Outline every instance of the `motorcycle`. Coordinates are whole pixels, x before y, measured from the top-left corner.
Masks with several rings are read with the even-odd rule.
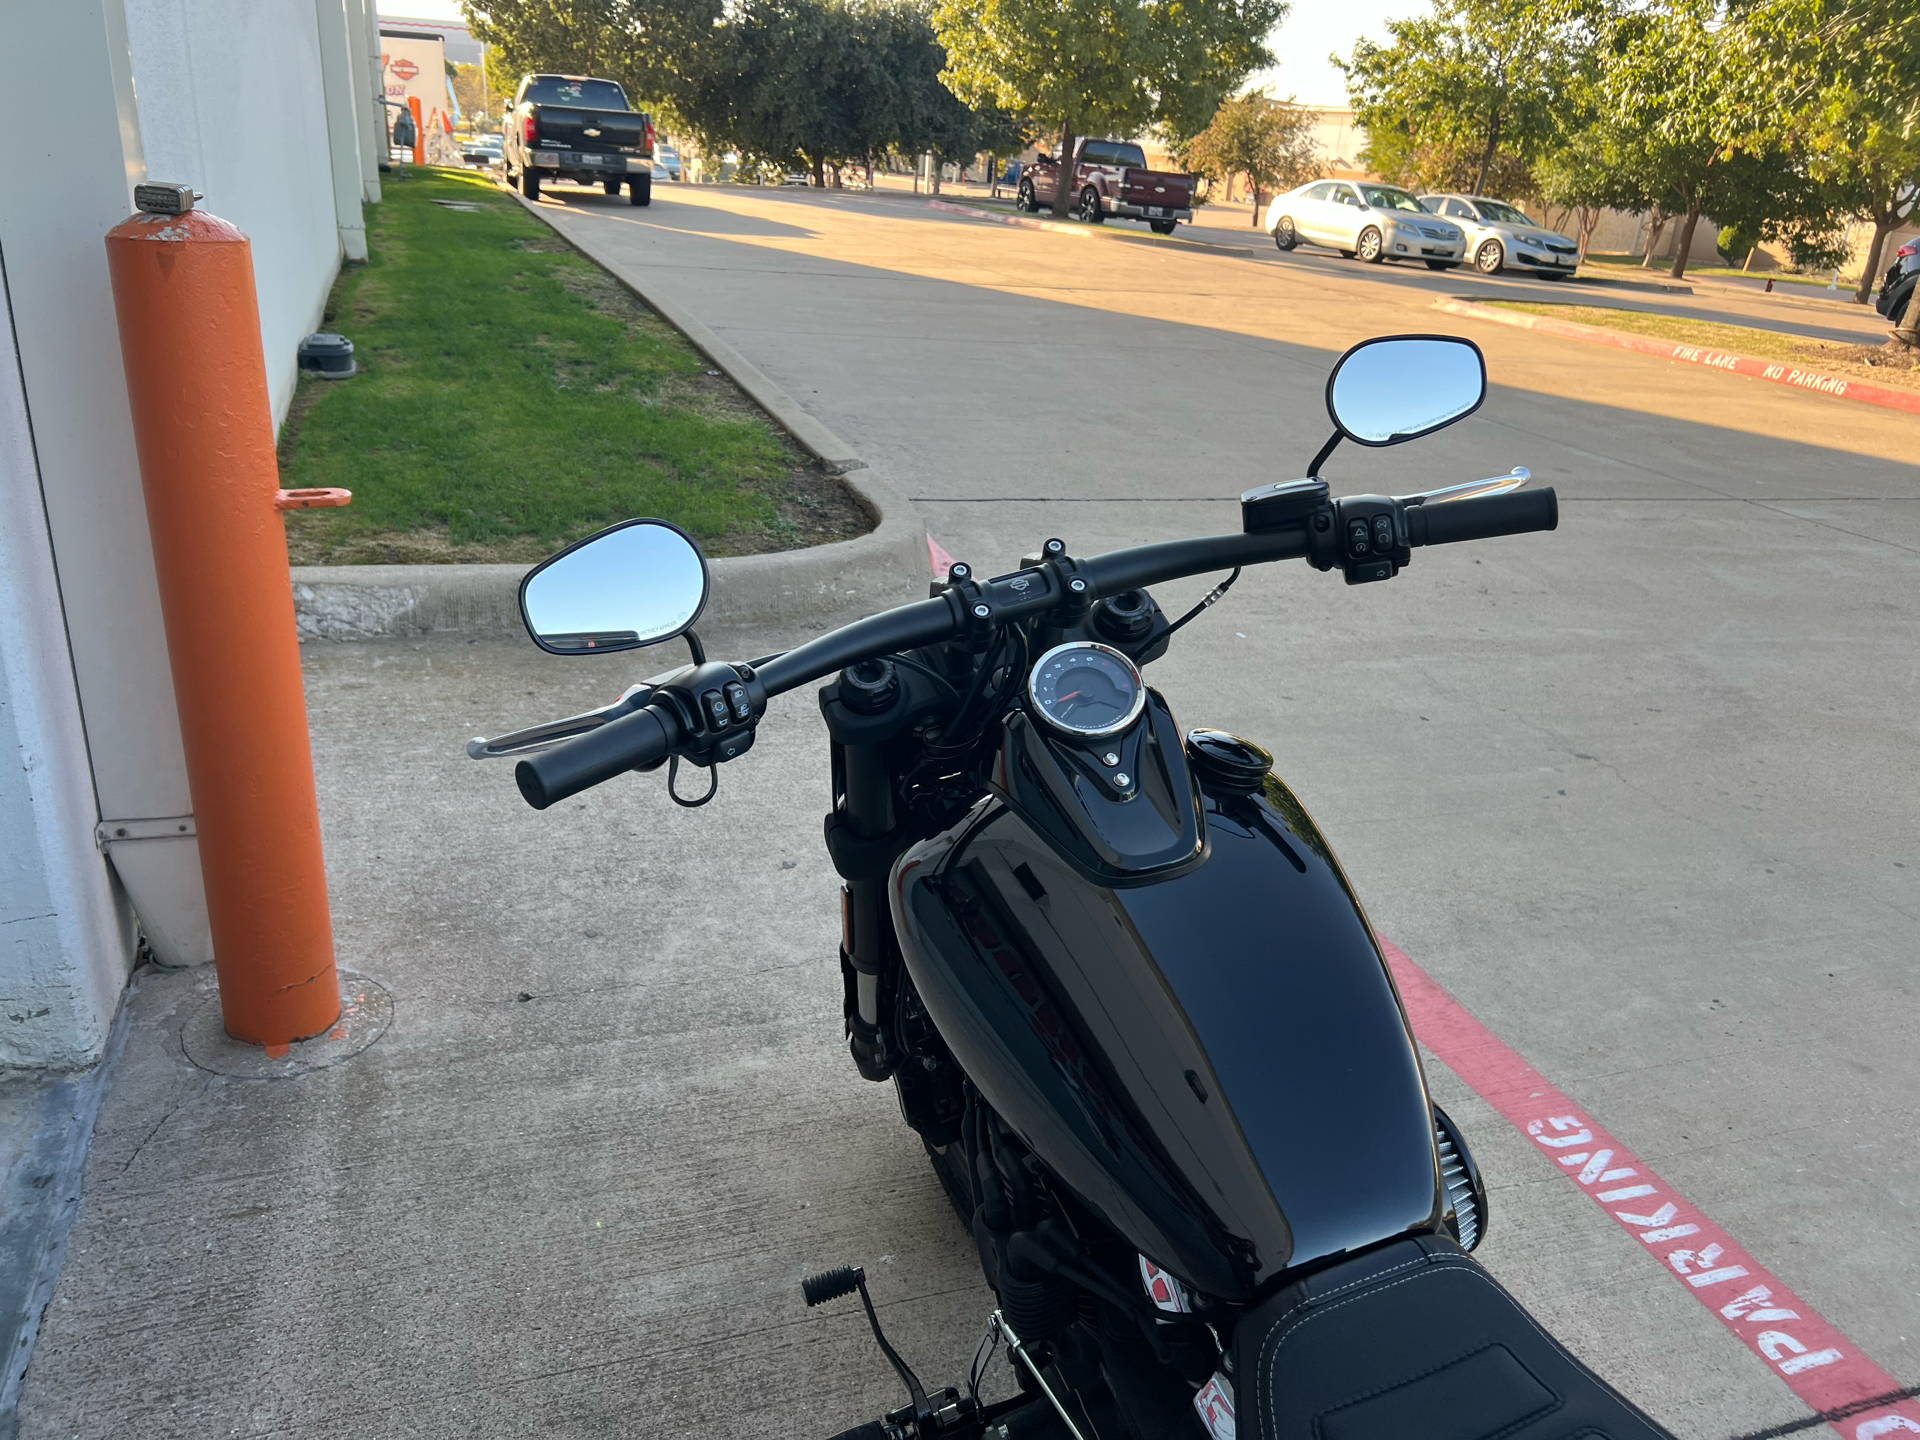
[[[825,842],[842,884],[844,1023],[853,1063],[868,1081],[889,1082],[976,1248],[997,1302],[966,1383],[930,1392],[882,1333],[858,1265],[834,1267],[803,1282],[808,1306],[855,1293],[909,1399],[842,1440],[1129,1439],[1351,1439],[1651,1440],[1666,1433],[1571,1356],[1469,1255],[1488,1231],[1487,1191],[1459,1126],[1430,1099],[1404,1009],[1361,903],[1321,832],[1260,745],[1213,728],[1183,731],[1141,673],[1251,565],[1299,558],[1354,585],[1391,580],[1421,547],[1556,528],[1555,492],[1523,489],[1527,471],[1410,494],[1333,496],[1320,471],[1340,442],[1392,447],[1457,423],[1483,403],[1487,373],[1478,347],[1454,336],[1395,336],[1364,341],[1339,358],[1326,387],[1334,431],[1303,477],[1246,491],[1240,533],[1167,541],[1080,559],[1052,538],[1011,573],[983,580],[957,562],[929,596],[745,664],[708,659],[692,627],[705,607],[709,575],[693,541],[661,520],[629,520],[569,547],[529,573],[520,595],[528,633],[553,654],[597,654],[686,639],[692,662],[636,685],[601,710],[469,746],[474,755],[515,757],[519,792],[537,809],[628,772],[668,768],[668,794],[683,807],[705,804],[776,696],[815,683],[832,744]],[[1169,620],[1148,587],[1230,571],[1192,610]],[[984,1401],[981,1375],[1004,1344],[1018,1390]],[[704,794],[680,794],[682,764],[708,772]]]

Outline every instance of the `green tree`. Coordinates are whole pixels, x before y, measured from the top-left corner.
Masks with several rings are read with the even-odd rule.
[[[503,114],[519,77],[505,68],[497,51],[488,55],[486,64],[451,64],[450,82],[457,100],[470,121],[496,124]]]
[[[1785,93],[1784,127],[1799,143],[1809,175],[1835,197],[1835,212],[1866,221],[1873,229],[1855,299],[1866,304],[1879,275],[1886,238],[1914,214],[1920,201],[1920,35],[1909,0],[1762,0],[1741,17],[1756,52],[1751,102],[1764,113],[1775,112],[1775,96]]]
[[[1259,225],[1261,189],[1286,190],[1317,177],[1322,171],[1318,144],[1312,135],[1313,115],[1293,100],[1276,101],[1260,89],[1223,102],[1206,128],[1178,148],[1179,161],[1187,170],[1224,184],[1236,175],[1245,177],[1252,193],[1253,225]]]
[[[1357,122],[1369,132],[1364,162],[1386,177],[1413,186],[1511,194],[1526,193],[1528,170],[1559,136],[1568,97],[1590,66],[1597,29],[1607,17],[1609,0],[1437,0],[1433,15],[1389,22],[1390,45],[1360,39],[1349,58],[1331,57],[1345,75]]]
[[[945,59],[924,4],[861,0],[741,0],[709,39],[699,63],[688,67],[679,84],[677,108],[686,126],[707,150],[737,150],[749,164],[786,169],[803,165],[822,186],[848,161],[872,163],[891,150],[933,152],[943,160],[969,161],[988,139],[1014,148],[1024,139],[1017,124],[1000,112],[978,113],[955,97],[940,79]]]
[[[1656,206],[1680,220],[1671,269],[1672,278],[1683,278],[1699,219],[1705,213],[1726,224],[1774,225],[1804,202],[1805,178],[1777,143],[1784,127],[1755,108],[1749,53],[1739,32],[1727,24],[1717,0],[1665,0],[1656,8],[1629,13],[1613,25],[1600,84],[1603,119],[1616,139],[1615,159]]]
[[[1544,203],[1565,210],[1576,226],[1580,257],[1584,262],[1593,233],[1605,209],[1644,213],[1654,208],[1657,197],[1647,193],[1640,175],[1622,161],[1623,142],[1601,113],[1586,112],[1582,123],[1542,157],[1533,170],[1534,185]],[[1657,230],[1649,244],[1649,256],[1657,243]]]
[[[1265,38],[1288,10],[1288,0],[939,0],[932,18],[947,57],[945,81],[960,98],[975,106],[993,105],[1059,131],[1063,165],[1070,161],[1077,138],[1092,134],[1132,135],[1157,122],[1178,142],[1203,129],[1221,103],[1251,72],[1273,62]],[[1070,185],[1055,185],[1054,214],[1065,215],[1070,202]]]
[[[670,109],[689,67],[701,64],[723,12],[723,0],[460,0],[471,35],[489,46],[489,78],[511,92],[521,74],[541,72],[591,75],[620,81],[634,105]]]

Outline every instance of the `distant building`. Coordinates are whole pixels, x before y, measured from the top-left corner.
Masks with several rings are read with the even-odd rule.
[[[1366,130],[1355,123],[1355,110],[1344,106],[1307,106],[1314,117],[1313,136],[1319,148],[1326,175],[1342,178],[1374,178],[1372,173],[1363,166],[1360,156],[1367,143]]]
[[[456,64],[480,64],[484,47],[471,36],[465,23],[436,19],[419,19],[407,16],[382,12],[379,21],[381,31],[394,30],[435,34],[442,40],[446,59]]]

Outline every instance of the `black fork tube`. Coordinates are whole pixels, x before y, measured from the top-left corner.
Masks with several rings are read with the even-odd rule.
[[[845,957],[853,984],[850,1048],[863,1077],[877,1081],[889,1078],[893,1063],[880,1021],[894,948],[891,919],[885,892],[885,875],[847,879],[845,883]],[[876,838],[896,828],[891,775],[882,746],[857,745],[841,747],[842,816],[849,829],[862,838]]]

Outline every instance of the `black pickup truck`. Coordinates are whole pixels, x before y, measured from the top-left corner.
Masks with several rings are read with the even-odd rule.
[[[600,184],[608,195],[617,195],[625,183],[632,206],[649,205],[656,134],[649,115],[632,110],[621,86],[613,80],[552,74],[530,74],[521,79],[505,126],[504,163],[508,177],[529,200],[538,198],[543,180],[567,179],[578,184]]]

